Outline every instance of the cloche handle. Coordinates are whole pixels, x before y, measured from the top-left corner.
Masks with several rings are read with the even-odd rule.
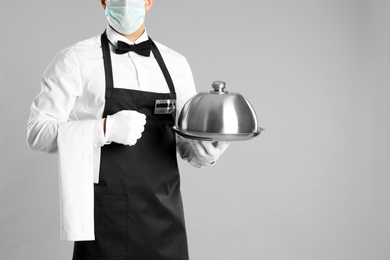
[[[221,81],[216,81],[212,83],[212,86],[213,90],[209,92],[211,93],[222,94],[224,94],[229,93],[224,89],[226,89],[226,85],[227,85],[225,82]]]

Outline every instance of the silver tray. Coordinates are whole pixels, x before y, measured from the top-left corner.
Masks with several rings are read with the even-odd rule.
[[[215,133],[197,132],[184,130],[180,129],[176,126],[173,126],[172,129],[179,135],[189,139],[208,141],[242,141],[251,139],[259,135],[264,129],[259,127],[257,131],[248,133],[227,134],[221,133]]]

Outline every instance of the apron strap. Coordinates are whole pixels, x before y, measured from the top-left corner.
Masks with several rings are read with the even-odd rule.
[[[112,65],[110,52],[108,39],[107,37],[106,30],[101,36],[101,40],[103,56],[104,68],[105,72],[106,90],[106,98],[114,98],[114,87],[112,69]]]
[[[111,57],[110,51],[109,44],[106,31],[101,35],[101,41],[103,57],[105,75],[106,87],[106,93],[105,98],[114,98],[114,88]],[[149,38],[151,42],[152,47],[151,49],[154,56],[161,70],[168,85],[171,94],[175,94],[175,90],[173,82],[169,72],[161,55],[155,43]]]
[[[152,47],[151,49],[154,56],[160,67],[160,68],[164,75],[166,81],[170,90],[171,95],[172,94],[175,94],[175,90],[173,82],[169,72],[161,55],[156,45],[153,40],[149,37],[149,39],[151,42]]]

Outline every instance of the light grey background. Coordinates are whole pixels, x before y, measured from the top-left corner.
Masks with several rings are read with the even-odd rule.
[[[267,129],[261,136],[250,141],[234,143],[214,167],[199,171],[180,161],[182,185],[192,260],[238,259],[297,260],[383,260],[390,259],[390,81],[389,0],[285,0],[209,1],[157,0],[147,17],[147,29],[152,38],[184,54],[191,64],[198,90],[207,91],[214,80],[226,80],[229,90],[239,92],[249,99],[257,112],[260,125]],[[33,259],[48,260],[66,260],[71,258],[72,244],[59,241],[59,206],[56,156],[29,151],[23,139],[31,101],[39,91],[42,72],[57,52],[67,46],[102,32],[107,24],[98,0],[42,0],[38,1],[8,1],[3,5],[0,20],[2,25],[0,75],[1,82],[0,245],[0,259],[9,260]]]

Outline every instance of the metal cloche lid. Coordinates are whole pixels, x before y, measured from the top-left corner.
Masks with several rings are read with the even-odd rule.
[[[264,130],[258,125],[256,113],[250,103],[240,94],[226,91],[226,83],[222,81],[215,81],[212,85],[213,90],[209,92],[201,92],[196,95],[187,101],[180,113],[177,125],[173,127],[174,131],[185,138],[213,141],[234,141],[247,140],[257,136]]]

